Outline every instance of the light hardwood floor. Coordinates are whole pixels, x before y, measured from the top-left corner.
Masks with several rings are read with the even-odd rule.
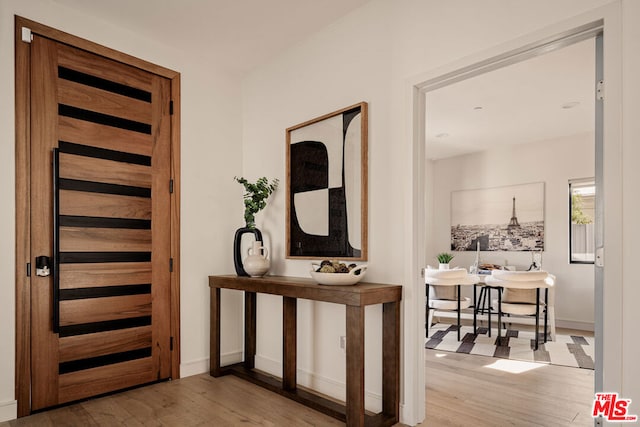
[[[594,374],[592,370],[552,365],[533,364],[539,368],[520,373],[512,373],[486,367],[500,360],[509,366],[509,360],[473,355],[440,352],[428,350],[426,354],[426,421],[420,426],[471,426],[475,427],[530,426],[558,427],[563,426],[593,426],[593,419],[589,416],[594,396]]]
[[[426,406],[427,420],[420,426],[554,426],[594,426],[589,412],[593,397],[593,371],[559,366],[543,365],[539,368],[518,374],[495,370],[486,366],[499,359],[472,355],[426,351]],[[327,426],[344,425],[336,420],[232,376],[213,378],[206,374],[195,376],[136,389],[63,407],[4,423],[0,423],[0,427],[17,426],[198,426]]]

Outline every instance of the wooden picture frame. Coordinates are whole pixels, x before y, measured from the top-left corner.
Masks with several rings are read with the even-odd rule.
[[[368,103],[361,102],[291,127],[286,130],[286,159],[287,165],[286,188],[286,257],[292,259],[322,259],[367,260],[368,250]]]

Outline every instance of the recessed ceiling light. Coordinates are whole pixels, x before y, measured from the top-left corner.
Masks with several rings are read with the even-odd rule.
[[[436,138],[445,138],[449,136],[449,134],[447,133],[440,133],[435,135]]]
[[[481,110],[484,108],[481,106],[477,106],[472,109],[476,110]]]
[[[576,101],[575,101],[573,102],[568,102],[561,105],[561,108],[564,109],[571,109],[579,105],[581,103]]]

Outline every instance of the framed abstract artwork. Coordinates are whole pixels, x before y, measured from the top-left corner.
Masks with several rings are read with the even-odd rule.
[[[455,191],[451,193],[451,250],[456,251],[520,251],[544,251],[544,206],[545,190],[543,182],[480,189]]]
[[[287,186],[286,205],[286,258],[316,259],[320,258],[367,260],[368,150],[368,127],[367,102],[362,102],[291,127],[286,130]]]

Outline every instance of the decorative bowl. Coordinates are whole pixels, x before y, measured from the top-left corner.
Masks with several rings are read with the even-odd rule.
[[[367,265],[361,265],[354,268],[349,273],[324,273],[315,271],[320,266],[311,264],[314,268],[310,272],[311,277],[319,284],[324,285],[354,285],[360,281],[365,275]]]

